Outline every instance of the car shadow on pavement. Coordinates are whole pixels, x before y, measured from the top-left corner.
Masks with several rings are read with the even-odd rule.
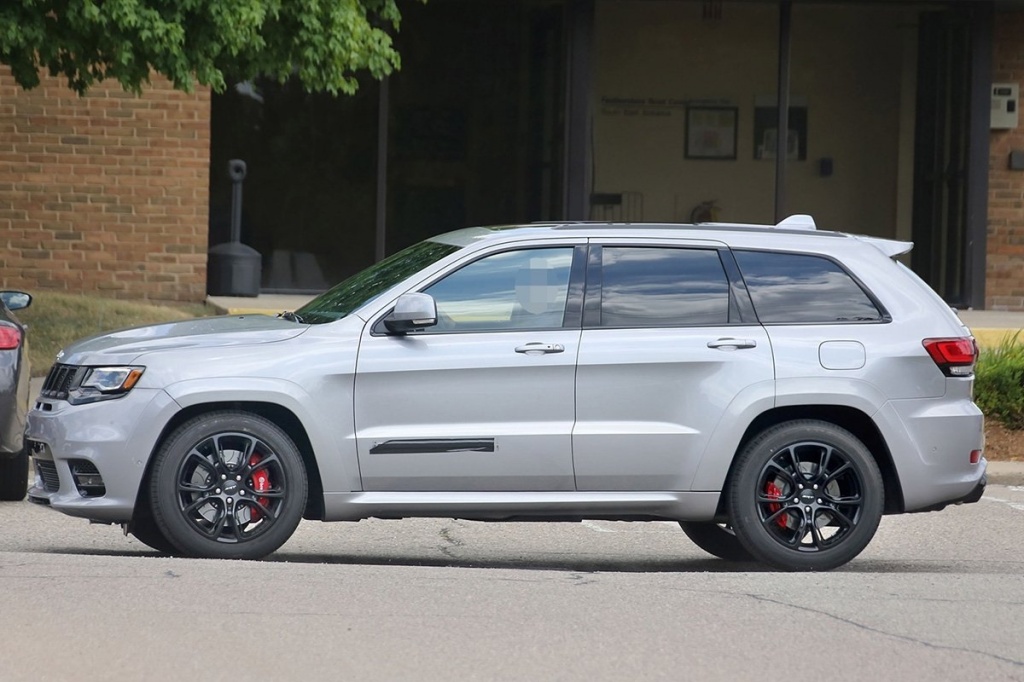
[[[429,557],[413,555],[396,556],[392,555],[384,556],[341,554],[294,554],[286,552],[278,552],[265,559],[269,561],[304,563],[380,566],[432,567],[582,572],[624,572],[639,573],[690,572],[765,572],[773,570],[763,565],[751,562],[728,562],[711,557],[694,559],[666,557],[638,559],[634,557],[565,557],[541,559],[530,559],[518,557],[479,558],[467,557]]]
[[[733,562],[712,558],[680,558],[664,557],[637,559],[633,557],[566,557],[532,560],[520,557],[505,557],[482,559],[467,557],[456,558],[434,557],[410,554],[400,555],[344,554],[277,552],[263,559],[253,560],[257,563],[285,563],[351,566],[378,566],[520,570],[529,571],[646,573],[758,573],[781,572],[766,565],[749,562]],[[899,560],[862,558],[827,572],[834,573],[886,574],[923,574],[968,573],[975,575],[1019,574],[1020,566],[1017,562],[995,562],[980,560]],[[183,557],[175,557],[146,548],[135,551],[124,551],[75,547],[49,547],[44,550],[28,550],[28,553],[65,554],[84,556],[187,560]],[[198,559],[202,561],[218,561],[214,559]]]
[[[576,572],[628,572],[632,573],[699,572],[771,572],[771,568],[755,563],[729,562],[710,557],[706,559],[654,558],[639,560],[624,556],[620,558],[568,557],[555,559],[533,560],[517,557],[479,559],[471,557],[453,558],[389,554],[385,556],[341,554],[277,552],[255,562],[341,565],[497,569]],[[59,555],[66,554],[83,556],[187,559],[157,552],[148,548],[130,551],[74,547],[48,547],[38,553]],[[217,561],[217,559],[199,559],[203,561]]]

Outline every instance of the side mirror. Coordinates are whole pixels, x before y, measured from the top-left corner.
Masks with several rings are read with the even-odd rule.
[[[0,291],[0,298],[7,309],[13,311],[27,308],[31,304],[32,298],[29,294],[18,291]]]
[[[429,294],[421,293],[409,293],[401,295],[397,300],[395,307],[383,320],[384,324],[388,331],[394,334],[404,334],[414,330],[436,325],[437,321],[436,303]]]

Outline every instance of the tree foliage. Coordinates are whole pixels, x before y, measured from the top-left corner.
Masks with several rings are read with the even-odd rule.
[[[153,72],[164,75],[178,89],[190,91],[196,82],[222,91],[228,79],[247,80],[261,75],[282,81],[294,75],[307,90],[352,94],[357,89],[356,73],[363,70],[380,79],[401,65],[389,31],[398,31],[401,15],[395,0],[0,0],[0,64],[8,65],[22,88],[38,86],[42,68],[52,75],[66,77],[69,87],[82,94],[97,81],[115,78],[127,91],[140,92]]]

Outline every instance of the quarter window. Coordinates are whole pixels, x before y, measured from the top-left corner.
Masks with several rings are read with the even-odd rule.
[[[499,253],[474,261],[425,289],[435,299],[438,313],[438,324],[427,331],[498,331],[502,330],[559,328],[563,325],[573,254],[573,247],[522,250]]]
[[[759,319],[763,323],[825,323],[871,321],[880,321],[883,317],[877,306],[861,287],[841,266],[829,259],[814,255],[752,251],[734,251],[735,255]]]
[[[605,247],[603,248],[601,284],[601,326],[614,327],[700,325],[727,324],[729,319],[729,285],[719,256],[716,250],[651,247]]]

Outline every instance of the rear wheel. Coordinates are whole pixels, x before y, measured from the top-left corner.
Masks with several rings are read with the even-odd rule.
[[[744,562],[754,561],[753,557],[742,545],[730,525],[711,522],[678,522],[682,529],[689,539],[702,549],[712,555],[727,561]]]
[[[26,451],[22,450],[12,456],[0,456],[0,501],[18,501],[24,499],[27,491],[28,483],[29,458]]]
[[[150,482],[150,495],[153,518],[159,531],[182,553],[195,557],[250,559],[260,558],[275,551],[291,536],[301,519],[307,497],[307,477],[298,449],[284,431],[265,418],[250,413],[230,411],[202,415],[183,424],[166,439],[155,456]]]
[[[781,424],[764,431],[747,445],[739,456],[729,492],[730,517],[740,543],[758,560],[784,570],[829,570],[848,562],[860,553],[872,539],[883,513],[883,483],[878,467],[869,450],[853,434],[831,423],[813,420],[801,420]]]

